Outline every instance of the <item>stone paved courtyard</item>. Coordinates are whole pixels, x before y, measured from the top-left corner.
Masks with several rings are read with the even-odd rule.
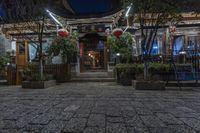
[[[190,91],[136,91],[131,88],[133,87],[125,87],[119,86],[114,83],[68,83],[42,90],[34,90],[22,89],[19,87],[0,87],[0,133],[49,133],[61,133],[59,132],[68,133],[150,133],[191,133],[200,132],[200,91],[196,90]]]

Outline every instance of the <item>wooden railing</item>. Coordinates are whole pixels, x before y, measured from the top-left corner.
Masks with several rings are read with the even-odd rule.
[[[16,85],[16,68],[11,66],[8,66],[7,69],[7,73],[6,78],[8,85]]]
[[[71,72],[70,65],[66,64],[52,64],[50,65],[44,65],[43,70],[44,75],[52,75],[57,81],[58,82],[65,82],[70,80],[71,76]],[[9,85],[12,85],[21,84],[22,78],[22,73],[21,69],[20,70],[19,72],[17,68],[19,68],[23,68],[25,70],[27,66],[18,66],[15,68],[11,68],[11,67],[9,68],[8,66],[7,73],[7,80]],[[30,69],[31,73],[36,74],[34,73],[39,73],[40,69],[39,65],[30,65],[29,64],[28,69]],[[19,80],[17,84],[17,79],[20,79],[20,82]]]

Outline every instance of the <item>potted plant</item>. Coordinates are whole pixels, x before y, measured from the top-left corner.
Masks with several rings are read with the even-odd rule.
[[[78,52],[77,50],[78,34],[75,32],[74,32],[68,37],[63,37],[57,36],[52,43],[48,50],[49,55],[58,56],[56,55],[61,55],[63,63],[65,63],[70,64],[70,63],[75,55],[76,57]]]
[[[150,63],[149,68],[150,77],[156,78],[160,80],[166,80],[166,76],[168,76],[168,75],[171,70],[170,65],[169,64],[157,63]]]
[[[37,89],[42,89],[50,87],[56,85],[56,80],[54,80],[53,75],[44,74],[42,78],[37,70],[36,72],[35,70],[34,72],[33,67],[35,67],[30,64],[28,64],[24,69],[22,75],[22,80],[23,78],[22,84],[22,88]]]
[[[78,35],[76,32],[72,32],[70,36],[66,37],[62,37],[58,36],[56,37],[51,45],[48,50],[49,55],[52,56],[56,56],[60,55],[62,59],[62,63],[64,64],[68,64],[68,73],[59,73],[57,76],[56,74],[56,79],[60,81],[58,82],[64,82],[70,80],[71,76],[71,75],[70,71],[71,73],[70,64],[72,60],[73,62],[74,56],[75,58],[78,54],[77,44],[78,40]]]
[[[119,64],[115,66],[114,71],[117,82],[117,83],[121,84],[125,86],[131,85],[132,84],[132,80],[135,80],[138,76],[139,78],[139,74],[143,73],[143,65],[141,64]]]
[[[117,36],[112,35],[108,36],[107,41],[107,42],[110,46],[111,47],[113,52],[117,55],[120,56],[120,62],[123,63],[129,63],[132,56],[132,44],[136,42],[135,41],[131,34],[126,32],[121,35],[116,37]]]
[[[9,62],[10,62],[10,58],[9,58],[8,54],[4,54],[6,55],[1,55],[0,58],[0,78],[4,78],[6,75],[6,67]]]
[[[149,75],[148,79],[150,80],[139,79],[133,80],[133,87],[138,90],[165,90],[165,84],[164,80],[166,80],[166,74],[167,76],[170,70],[170,66],[169,64],[155,63],[150,63],[149,70]]]

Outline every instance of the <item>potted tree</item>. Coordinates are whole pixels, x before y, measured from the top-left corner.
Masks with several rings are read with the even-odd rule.
[[[143,65],[141,64],[119,64],[115,66],[114,71],[116,77],[117,83],[122,84],[122,85],[127,86],[132,85],[132,80],[134,80],[139,77],[140,74],[143,73]]]
[[[144,80],[140,75],[140,78],[135,80],[133,80],[133,87],[138,90],[165,90],[165,84],[164,79],[165,81],[167,77],[165,77],[169,74],[170,70],[170,66],[169,64],[157,63],[150,63],[149,67],[148,71],[149,69],[149,75],[148,79],[150,80]],[[140,73],[143,74],[143,73],[144,72]]]
[[[0,79],[4,79],[6,75],[6,67],[10,60],[8,54],[4,54],[6,55],[1,55],[0,58]]]
[[[107,42],[110,46],[113,52],[117,57],[118,55],[120,59],[120,63],[126,64],[130,63],[130,62],[132,55],[132,46],[134,42],[135,44],[135,41],[133,37],[130,33],[126,32],[125,33],[121,33],[123,34],[119,36],[112,35],[108,36],[107,41]]]
[[[36,66],[31,64],[27,64],[27,65],[24,69],[22,75],[22,88],[37,89],[42,89],[50,87],[56,85],[56,80],[54,80],[53,75],[47,74],[43,74],[42,78],[38,70],[38,66]]]
[[[175,25],[180,21],[182,17],[180,13],[180,6],[174,0],[170,0],[166,1],[160,0],[153,1],[153,0],[150,1],[146,0],[143,1],[139,0],[123,0],[126,5],[130,5],[131,2],[134,7],[134,10],[130,11],[130,14],[134,16],[134,21],[139,24],[140,34],[141,39],[142,59],[144,66],[144,77],[142,81],[141,79],[141,83],[139,83],[140,81],[138,80],[133,83],[137,84],[139,85],[133,86],[138,87],[140,84],[145,89],[150,89],[149,84],[150,82],[154,82],[150,81],[149,70],[151,59],[151,55],[155,39],[157,38],[157,35],[159,28],[163,27],[169,24]],[[163,86],[165,82],[163,82],[161,86]],[[144,86],[145,82],[148,85]],[[158,84],[161,84],[159,80]],[[153,87],[156,88],[156,85]],[[156,80],[154,83],[156,84]]]
[[[51,46],[49,47],[48,52],[50,56],[56,56],[60,55],[62,59],[62,63],[68,66],[68,70],[66,70],[66,73],[58,73],[56,74],[56,78],[58,82],[65,82],[70,80],[71,78],[71,69],[70,65],[71,61],[73,61],[74,58],[77,57],[78,53],[77,45],[78,39],[78,34],[76,32],[72,32],[70,36],[66,37],[57,36],[54,40]]]
[[[127,32],[119,34],[121,32],[117,31],[116,32],[109,36],[108,35],[107,41],[109,42],[107,42],[110,46],[112,50],[112,51],[116,56],[116,64],[117,64],[119,65],[115,66],[114,73],[115,71],[115,76],[117,80],[117,82],[123,85],[128,86],[126,85],[131,85],[132,82],[130,81],[134,79],[134,72],[130,69],[134,67],[132,64],[130,64],[132,57],[132,46],[135,41],[133,37],[130,33]],[[121,63],[119,64],[117,63]]]

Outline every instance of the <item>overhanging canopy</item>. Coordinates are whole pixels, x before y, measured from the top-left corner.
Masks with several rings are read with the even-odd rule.
[[[10,23],[26,21],[31,21],[36,20],[45,14],[45,10],[47,9],[51,11],[60,16],[67,18],[82,18],[99,17],[109,15],[116,12],[120,10],[121,8],[120,0],[0,0],[0,23]]]
[[[27,21],[31,21],[38,20],[43,15],[47,12],[44,11],[47,9],[55,13],[56,14],[65,18],[83,18],[100,17],[112,14],[118,11],[122,8],[121,0],[0,0],[0,24],[7,23],[13,23]],[[192,11],[200,7],[199,0],[176,0],[180,5],[183,9],[185,11]]]

